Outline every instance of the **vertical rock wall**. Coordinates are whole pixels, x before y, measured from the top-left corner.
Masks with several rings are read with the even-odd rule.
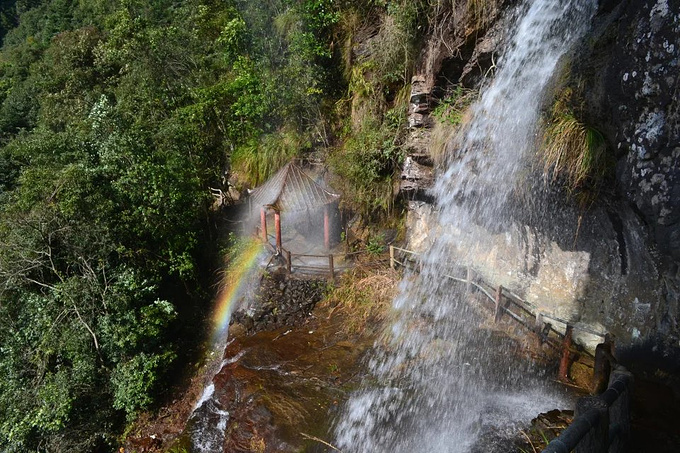
[[[536,194],[531,203],[546,218],[537,221],[519,216],[514,224],[501,233],[489,231],[484,245],[457,251],[492,284],[502,284],[548,312],[596,330],[614,333],[620,345],[632,345],[650,341],[664,350],[680,348],[680,275],[677,264],[680,260],[680,112],[678,105],[680,78],[680,0],[602,0],[590,33],[565,63],[570,79],[583,86],[585,121],[602,132],[617,161],[615,187],[586,212],[570,206],[566,199]],[[440,28],[439,35],[432,34],[426,44],[414,95],[416,101],[426,92],[436,104],[437,82],[445,79],[464,84],[476,81],[465,68],[477,67],[486,70],[493,61],[503,35],[503,26],[498,9],[489,24],[472,38],[461,32],[460,16],[450,15],[449,22],[458,17],[459,21]],[[427,247],[429,235],[466,233],[430,231],[432,207],[425,203],[413,201],[409,214],[410,245],[414,248]],[[414,101],[413,112],[419,116],[412,126],[426,126],[422,104]],[[417,148],[421,154],[429,135],[416,128]],[[407,168],[403,179],[417,178],[417,172]],[[596,339],[583,337],[582,342],[593,345]]]
[[[626,0],[618,2],[604,2],[592,35],[574,59],[574,75],[582,79],[586,93],[585,100],[590,122],[603,131],[611,148],[615,150],[618,158],[617,181],[620,195],[636,209],[647,223],[661,253],[676,260],[680,259],[680,5],[677,0]]]

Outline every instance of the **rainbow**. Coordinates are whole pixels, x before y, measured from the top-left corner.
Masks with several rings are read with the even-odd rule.
[[[256,265],[257,259],[263,249],[262,242],[255,240],[248,240],[248,243],[229,265],[226,271],[217,300],[215,311],[213,317],[213,343],[222,338],[224,333],[228,328],[232,309],[234,303],[242,293],[243,288],[251,269]]]

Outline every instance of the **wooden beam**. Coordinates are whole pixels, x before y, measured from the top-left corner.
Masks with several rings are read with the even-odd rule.
[[[502,298],[502,290],[503,288],[500,284],[496,292],[495,301],[495,311],[494,322],[496,323],[500,321],[502,314],[501,302]]]
[[[332,254],[329,254],[328,257],[329,261],[329,265],[330,277],[333,282],[335,277],[334,272],[334,258]]]
[[[474,277],[474,275],[471,267],[469,266],[467,267],[466,278],[466,292],[471,294],[472,290],[472,281]]]
[[[562,345],[562,356],[559,368],[558,379],[565,382],[569,382],[568,373],[570,365],[571,351],[570,351],[572,343],[573,326],[567,325]]]

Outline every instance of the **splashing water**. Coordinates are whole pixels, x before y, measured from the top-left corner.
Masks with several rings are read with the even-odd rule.
[[[473,109],[473,116],[446,170],[439,178],[434,189],[439,212],[436,236],[430,249],[422,258],[423,268],[420,274],[409,276],[402,281],[400,294],[393,304],[401,318],[393,325],[389,346],[378,346],[369,367],[380,385],[352,395],[336,428],[336,443],[343,452],[469,452],[483,433],[505,429],[556,406],[558,396],[552,395],[539,380],[531,377],[531,369],[511,357],[518,347],[512,341],[478,328],[479,319],[459,291],[443,278],[457,263],[467,263],[470,257],[461,256],[458,244],[464,240],[468,247],[482,239],[474,233],[481,228],[502,228],[507,221],[506,204],[526,163],[524,157],[533,146],[541,98],[560,58],[586,30],[596,6],[595,0],[537,0],[525,2],[516,12],[516,23],[495,76]]]

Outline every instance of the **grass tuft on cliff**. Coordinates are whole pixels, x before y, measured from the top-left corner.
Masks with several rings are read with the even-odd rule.
[[[574,94],[572,88],[566,87],[560,94],[553,105],[548,122],[543,135],[543,142],[538,154],[543,164],[544,176],[552,181],[562,180],[570,193],[580,198],[590,199],[599,189],[606,180],[613,167],[612,159],[608,151],[603,135],[597,130],[580,119],[579,108],[574,107]]]

